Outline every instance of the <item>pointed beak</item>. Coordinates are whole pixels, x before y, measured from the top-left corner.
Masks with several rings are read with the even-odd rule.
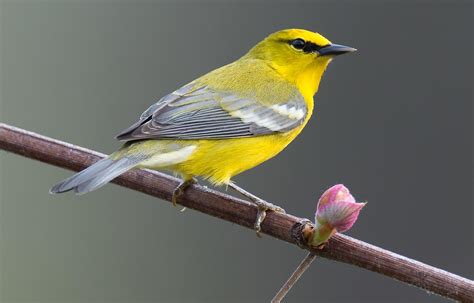
[[[318,50],[318,53],[322,56],[327,56],[332,55],[330,56],[335,56],[356,51],[357,49],[347,46],[336,44],[330,44],[328,45],[323,47]]]

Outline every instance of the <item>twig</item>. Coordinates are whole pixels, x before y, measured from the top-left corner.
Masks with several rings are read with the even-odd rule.
[[[474,281],[459,276],[405,257],[344,235],[335,235],[322,250],[312,250],[306,247],[306,241],[303,235],[303,229],[312,227],[307,220],[286,214],[270,212],[262,225],[262,232],[276,238],[302,247],[313,252],[319,256],[354,265],[370,270],[421,288],[445,297],[470,303],[474,297]],[[0,148],[18,154],[47,163],[76,171],[83,169],[100,159],[103,155],[93,151],[4,124],[0,122]],[[257,212],[256,207],[249,202],[193,184],[178,201],[181,205],[252,229]],[[170,201],[173,189],[177,186],[180,180],[161,173],[135,169],[124,174],[112,181],[122,186]]]
[[[289,278],[274,297],[271,301],[271,303],[280,303],[287,294],[304,273],[310,266],[314,260],[315,260],[316,256],[313,252],[309,252],[295,270]]]

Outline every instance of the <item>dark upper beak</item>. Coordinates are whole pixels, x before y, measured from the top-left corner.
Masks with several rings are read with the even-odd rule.
[[[322,56],[330,55],[335,56],[351,52],[355,52],[357,49],[347,46],[336,44],[330,44],[328,45],[323,47],[318,50],[318,53]]]

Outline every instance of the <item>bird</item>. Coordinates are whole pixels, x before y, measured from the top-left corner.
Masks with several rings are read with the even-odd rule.
[[[50,193],[61,193],[74,190],[76,194],[84,194],[97,189],[132,168],[143,168],[172,171],[182,176],[182,182],[173,190],[172,201],[175,206],[188,187],[197,182],[197,177],[207,180],[213,185],[230,187],[254,203],[258,210],[254,228],[259,236],[267,211],[285,212],[283,208],[267,202],[238,186],[232,181],[233,177],[274,157],[299,135],[311,117],[314,107],[314,96],[318,90],[321,79],[328,65],[335,56],[356,51],[353,47],[333,43],[319,33],[301,29],[284,29],[271,34],[254,46],[238,60],[209,72],[160,99],[143,112],[135,123],[118,134],[115,139],[125,142],[120,149],[82,171],[51,187]]]

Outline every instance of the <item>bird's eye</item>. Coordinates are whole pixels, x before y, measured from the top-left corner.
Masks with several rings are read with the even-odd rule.
[[[290,41],[290,45],[296,49],[300,50],[304,48],[306,44],[306,42],[302,39],[298,38]]]

